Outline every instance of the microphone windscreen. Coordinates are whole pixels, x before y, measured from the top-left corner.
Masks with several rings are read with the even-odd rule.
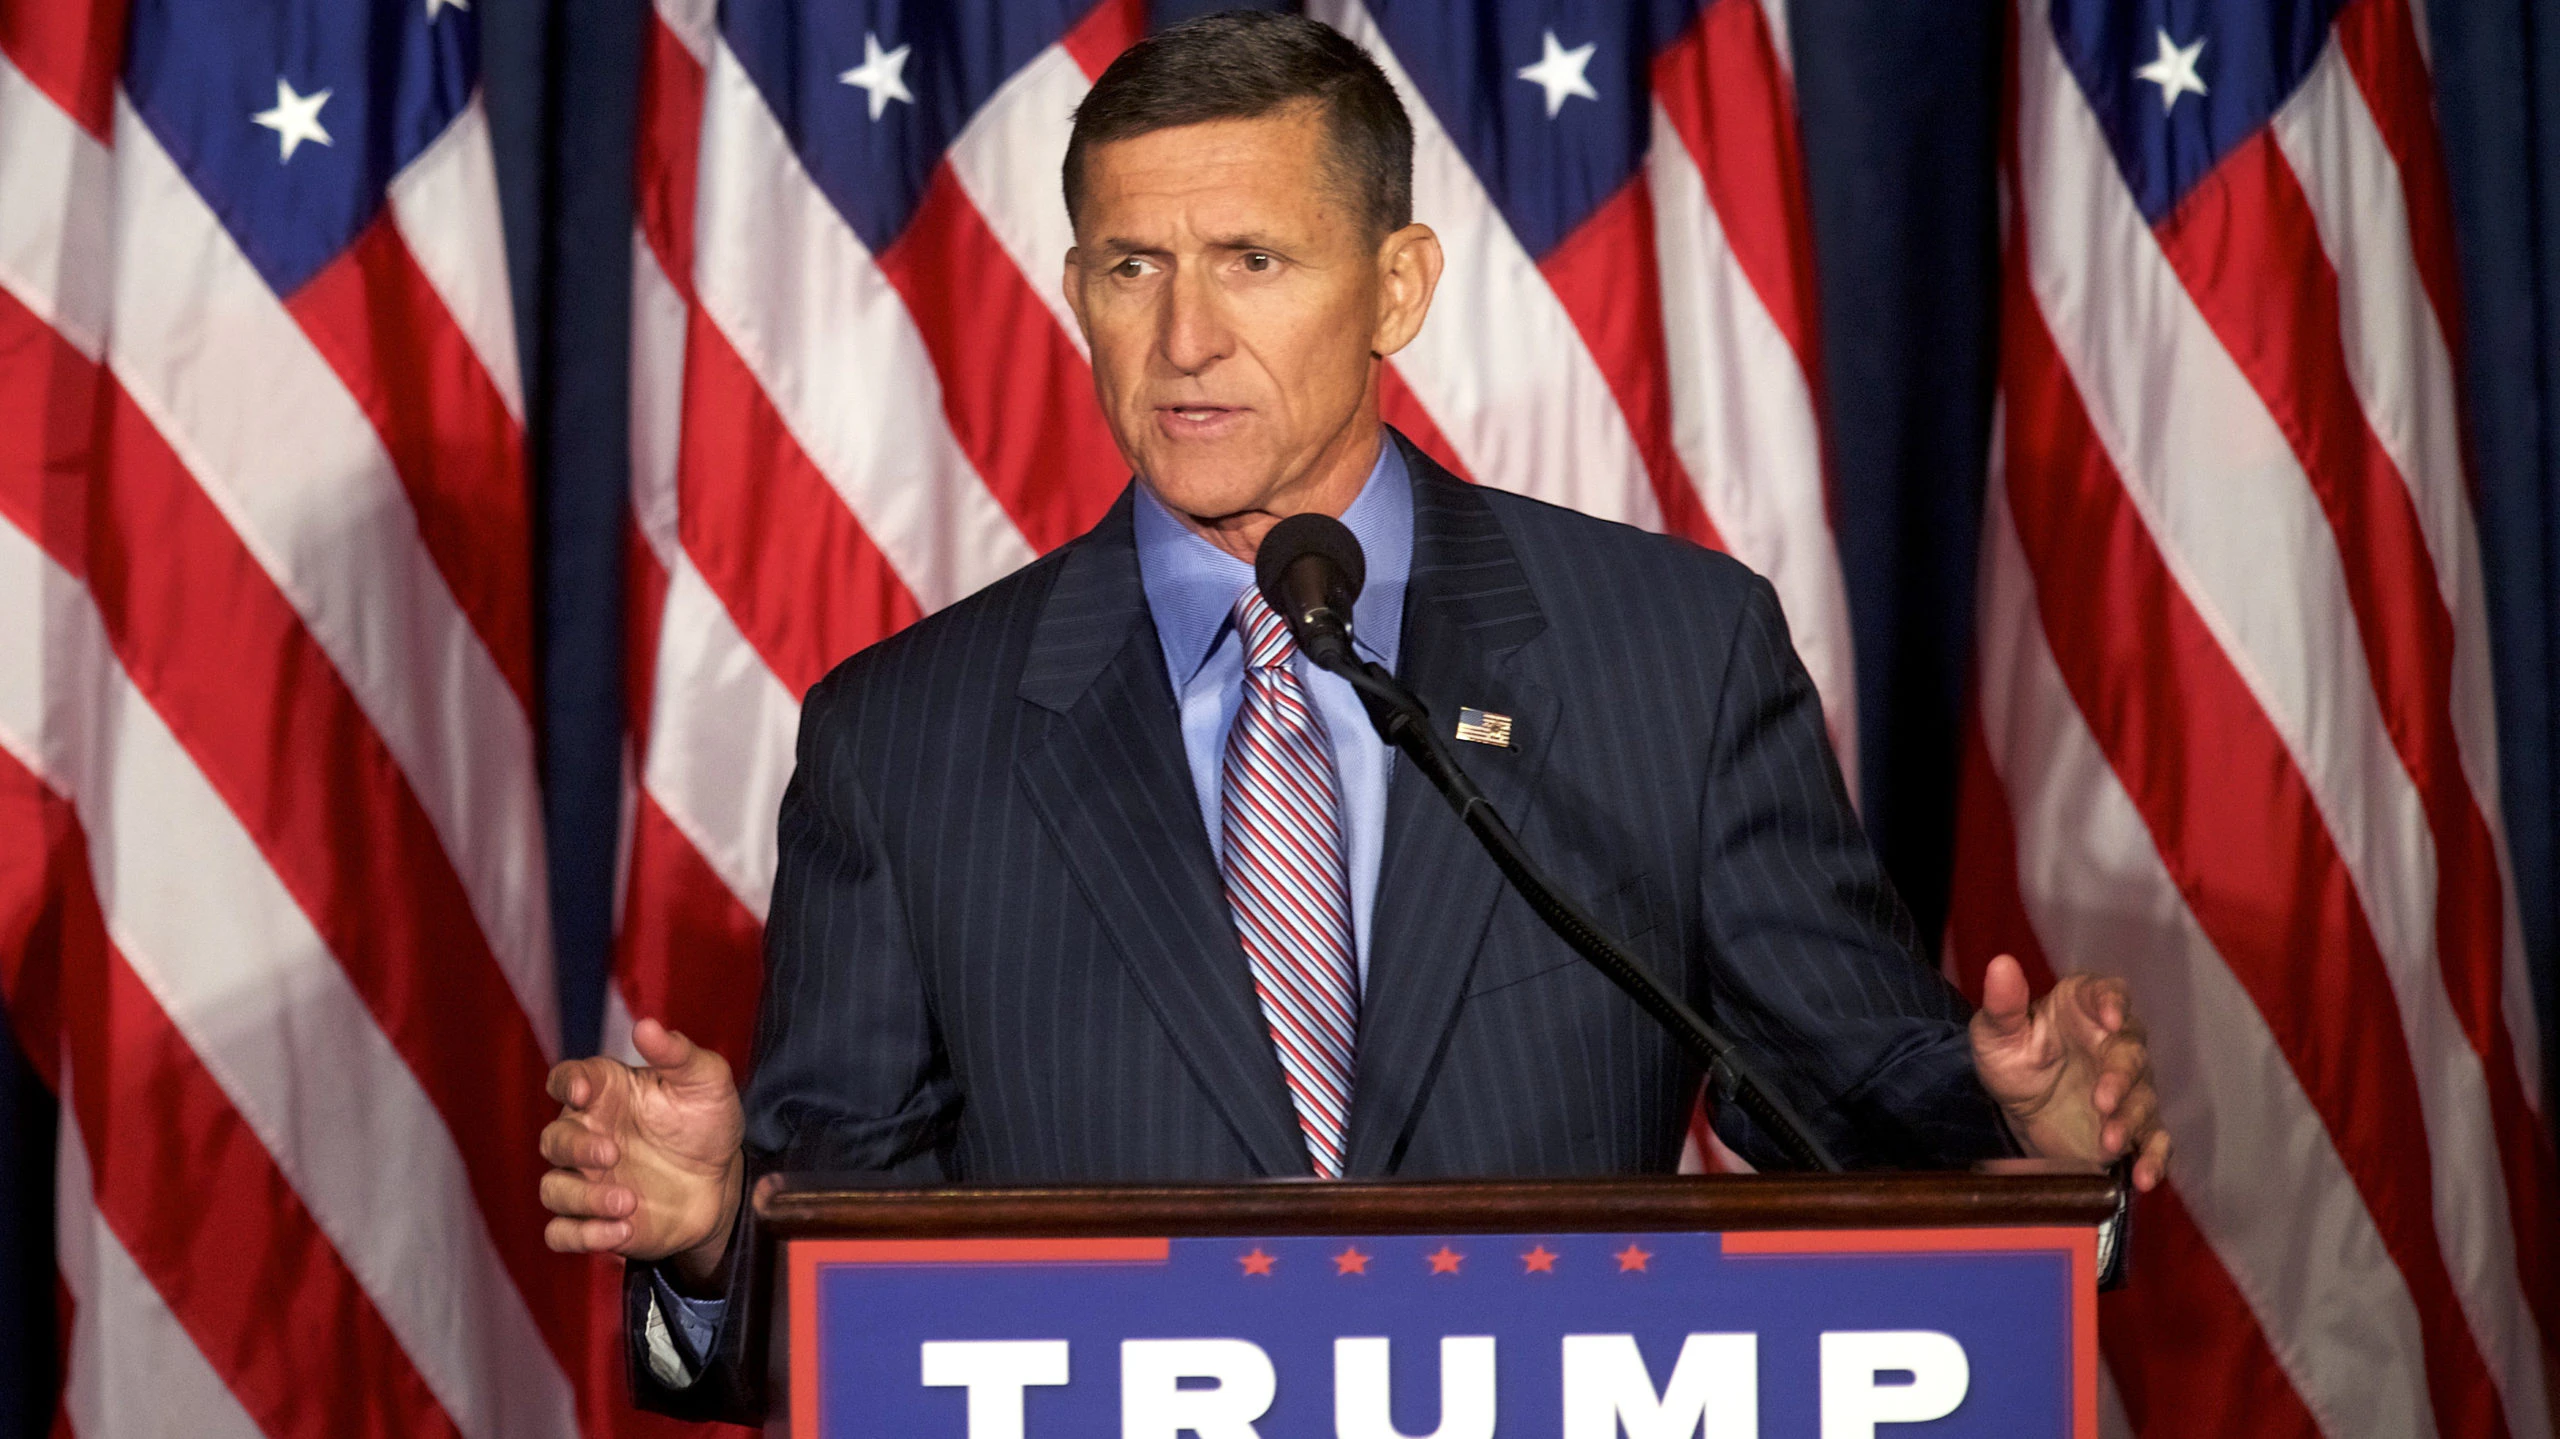
[[[1328,562],[1339,593],[1327,597],[1347,611],[1365,584],[1365,558],[1356,537],[1339,519],[1310,511],[1282,519],[1266,535],[1257,551],[1255,565],[1257,587],[1276,612],[1287,616],[1292,610],[1281,587],[1283,578],[1298,561],[1313,555]]]

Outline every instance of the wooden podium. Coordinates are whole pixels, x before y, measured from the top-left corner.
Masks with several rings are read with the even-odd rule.
[[[1969,1173],[1438,1183],[1281,1182],[1210,1186],[888,1190],[784,1179],[756,1200],[773,1267],[775,1389],[794,1435],[993,1439],[1289,1439],[1488,1439],[1495,1434],[1587,1439],[1760,1436],[2095,1436],[2097,1234],[2119,1200],[2108,1175],[2019,1164]]]

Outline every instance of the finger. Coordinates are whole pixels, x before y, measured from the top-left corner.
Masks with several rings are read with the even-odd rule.
[[[1982,1006],[1976,1020],[1986,1022],[1992,1037],[2005,1038],[2021,1033],[2030,1022],[2031,996],[2022,967],[2014,957],[2004,954],[1994,958],[1985,971]]]
[[[681,1069],[697,1050],[690,1040],[653,1018],[643,1018],[635,1024],[632,1037],[635,1049],[651,1067],[663,1071]]]
[[[588,1059],[562,1061],[551,1067],[546,1080],[545,1091],[553,1100],[571,1108],[580,1108],[590,1103],[600,1091],[601,1084],[593,1073],[593,1061]]]
[[[2116,1113],[2103,1128],[2102,1135],[2111,1158],[2126,1152],[2137,1152],[2159,1128],[2159,1104],[2157,1092],[2146,1079],[2133,1084]]]
[[[539,1189],[540,1199],[546,1209],[563,1218],[620,1220],[630,1218],[638,1209],[638,1197],[631,1189],[619,1184],[593,1180],[569,1169],[553,1169],[543,1176]]]
[[[607,1170],[619,1160],[618,1146],[610,1137],[594,1133],[575,1117],[564,1117],[547,1124],[539,1137],[542,1157],[553,1165],[566,1169]]]
[[[2146,1041],[2121,1032],[2103,1046],[2099,1053],[2100,1073],[2092,1087],[2092,1104],[2101,1117],[2116,1114],[2127,1095],[2147,1085],[2149,1068]]]
[[[2130,1075],[2110,1072],[2100,1075],[2091,1090],[2091,1107],[2101,1119],[2112,1118],[2132,1082]]]
[[[2145,1141],[2132,1173],[2137,1192],[2149,1192],[2167,1177],[2173,1145],[2170,1134],[2164,1129],[2155,1129]]]
[[[570,1109],[582,1109],[601,1102],[628,1067],[608,1056],[592,1056],[580,1059],[565,1061],[553,1067],[546,1084],[546,1092]]]
[[[682,1094],[701,1096],[734,1090],[735,1084],[727,1061],[716,1051],[697,1044],[679,1032],[653,1025],[659,1043],[654,1052],[643,1050],[662,1084]]]
[[[2130,986],[2118,977],[2087,977],[2076,985],[2064,982],[2075,991],[2072,996],[2075,1011],[2100,1034],[2111,1034],[2122,1028],[2132,1016]]]
[[[583,1220],[555,1217],[546,1224],[544,1235],[546,1245],[558,1253],[600,1253],[615,1252],[632,1240],[632,1230],[629,1222],[618,1220]]]

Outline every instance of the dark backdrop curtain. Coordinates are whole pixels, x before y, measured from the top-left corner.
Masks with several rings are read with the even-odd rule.
[[[2462,269],[2466,331],[2463,352],[2467,433],[2475,470],[2497,680],[2502,783],[2523,925],[2529,946],[2545,1051],[2546,1095],[2554,1090],[2552,1048],[2560,1029],[2560,748],[2560,11],[2544,0],[2437,0],[2428,9]]]
[[[1791,14],[1820,272],[1828,424],[1861,684],[1865,818],[1929,936],[1944,916],[1953,785],[1972,619],[1972,585],[1996,340],[1998,241],[1994,162],[2005,6],[1991,0],[1793,0]],[[541,530],[542,747],[565,1047],[593,1050],[609,958],[623,711],[619,581],[625,532],[632,131],[647,0],[481,0],[488,87],[525,365]],[[2554,1034],[2554,867],[2560,856],[2560,345],[2560,19],[2537,0],[2439,0],[2429,9],[2467,302],[2465,399],[2491,599],[2506,811],[2544,1034]],[[51,1217],[52,1103],[0,1024],[0,1433],[44,1434],[56,1382]],[[1222,5],[1159,0],[1158,22]]]

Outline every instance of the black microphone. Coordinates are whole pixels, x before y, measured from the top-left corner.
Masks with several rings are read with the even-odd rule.
[[[1257,586],[1267,603],[1288,625],[1301,650],[1324,669],[1338,671],[1352,659],[1350,636],[1354,604],[1365,582],[1365,558],[1356,537],[1336,518],[1312,512],[1284,518],[1268,532],[1258,548],[1255,565]]]
[[[1348,526],[1329,516],[1309,512],[1284,519],[1267,532],[1256,554],[1256,586],[1310,659],[1354,687],[1383,740],[1399,749],[1445,797],[1511,885],[1559,938],[1618,986],[1672,1035],[1713,1080],[1721,1073],[1728,1092],[1800,1165],[1836,1173],[1842,1166],[1724,1036],[1640,965],[1627,951],[1545,876],[1483,792],[1470,780],[1432,726],[1421,700],[1388,670],[1353,653],[1351,634],[1354,603],[1365,579],[1365,556]]]

